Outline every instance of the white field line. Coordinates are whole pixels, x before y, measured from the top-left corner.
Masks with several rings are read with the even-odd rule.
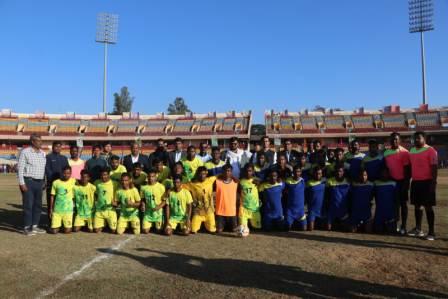
[[[50,295],[54,294],[59,288],[68,282],[78,277],[85,271],[95,264],[112,257],[112,252],[118,250],[133,239],[136,237],[133,235],[128,238],[121,241],[113,247],[107,249],[106,252],[96,256],[82,265],[80,269],[71,273],[67,275],[60,281],[55,285],[46,289],[42,290],[36,298],[37,299],[43,298]]]

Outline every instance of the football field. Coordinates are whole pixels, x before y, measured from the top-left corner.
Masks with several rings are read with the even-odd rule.
[[[224,297],[240,298],[279,297],[334,298],[382,298],[386,297],[403,298],[448,298],[448,170],[442,170],[440,174],[436,212],[436,241],[431,242],[408,237],[316,231],[312,232],[268,233],[253,233],[247,238],[237,238],[231,234],[216,236],[203,233],[186,237],[178,236],[167,237],[155,234],[134,236],[130,234],[119,236],[106,233],[99,234],[79,233],[51,235],[45,234],[25,237],[18,230],[22,222],[21,199],[15,176],[11,175],[0,175],[0,275],[0,298],[59,298],[64,297],[115,298],[154,297],[201,298]],[[413,209],[409,209],[410,220],[409,229],[413,227]],[[426,231],[426,217],[423,226]]]

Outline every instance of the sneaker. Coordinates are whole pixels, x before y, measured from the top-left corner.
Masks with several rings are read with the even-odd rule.
[[[32,227],[32,230],[34,233],[41,234],[47,233],[47,231],[43,229],[38,227],[37,225],[36,225]]]
[[[36,234],[34,231],[29,228],[24,228],[23,233],[25,236],[32,236]]]
[[[406,235],[407,235],[407,230],[406,229],[402,227],[399,231],[399,234],[403,236]]]
[[[414,229],[408,232],[407,235],[413,237],[423,237],[426,235],[422,232],[424,231],[419,230],[416,228],[414,228]]]
[[[435,239],[435,235],[433,234],[428,234],[425,236],[425,240],[432,241],[436,240]]]

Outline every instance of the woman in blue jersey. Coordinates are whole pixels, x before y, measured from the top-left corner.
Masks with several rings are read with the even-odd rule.
[[[322,169],[318,166],[313,169],[313,174],[311,179],[307,181],[306,186],[306,199],[308,210],[307,222],[308,224],[308,230],[310,231],[314,230],[316,220],[321,220],[324,216],[323,206],[325,197],[325,191],[326,181],[322,174]]]
[[[282,203],[282,196],[285,185],[278,177],[278,173],[274,168],[269,172],[267,181],[261,184],[259,188],[260,193],[262,198],[263,207],[262,218],[262,225],[265,230],[279,229],[283,229],[283,221],[284,219]]]
[[[285,225],[285,229],[289,230],[295,222],[297,223],[299,230],[306,230],[306,224],[307,226],[306,217],[304,204],[305,202],[305,183],[301,176],[302,172],[300,166],[296,165],[293,169],[293,173],[292,177],[287,178],[285,182],[286,192],[286,198]]]
[[[350,184],[348,180],[345,178],[344,171],[344,164],[339,164],[335,166],[335,177],[331,178],[327,181],[328,195],[327,223],[327,230],[333,230],[333,223],[339,222],[342,226],[348,218],[348,213]]]
[[[351,228],[352,232],[357,232],[361,230],[367,232],[371,232],[372,223],[371,206],[372,208],[373,193],[374,187],[373,183],[369,181],[369,179],[367,171],[363,169],[360,172],[359,180],[352,182],[350,193],[350,220]]]

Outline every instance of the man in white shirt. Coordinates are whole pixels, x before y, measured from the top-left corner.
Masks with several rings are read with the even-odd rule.
[[[237,137],[230,138],[229,149],[225,151],[222,159],[232,166],[232,173],[235,178],[239,178],[241,170],[246,164],[250,162],[250,153],[247,152],[239,148],[239,141]]]

